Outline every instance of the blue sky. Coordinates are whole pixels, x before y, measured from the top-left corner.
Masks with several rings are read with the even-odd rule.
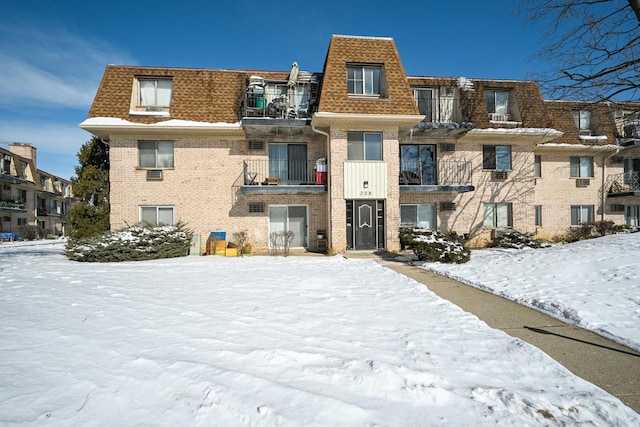
[[[102,2],[67,0],[0,0],[0,146],[6,149],[9,142],[25,142],[37,146],[38,168],[65,178],[71,177],[77,164],[76,151],[92,136],[76,126],[85,119],[105,68],[106,64],[288,71],[295,60],[303,71],[321,71],[331,34],[393,37],[407,73],[413,75],[508,79],[527,79],[544,66],[534,60],[543,34],[540,29],[527,24],[523,15],[514,12],[515,0],[468,0],[446,1],[419,0],[373,1],[368,3],[327,0],[309,2],[214,0],[158,1],[116,0]]]

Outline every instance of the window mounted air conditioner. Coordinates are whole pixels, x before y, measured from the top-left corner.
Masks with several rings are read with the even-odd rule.
[[[161,170],[147,170],[146,172],[146,176],[147,180],[162,180],[163,178],[163,171]]]
[[[498,171],[494,171],[493,174],[493,178],[497,180],[504,180],[508,178],[508,171],[500,170]]]
[[[581,179],[576,179],[576,186],[579,187],[585,187],[589,186],[590,182],[590,179],[584,178],[579,178]]]
[[[440,151],[443,152],[454,152],[456,151],[456,147],[454,143],[440,143]]]
[[[492,121],[510,121],[510,116],[511,115],[507,114],[489,113],[489,119]]]
[[[440,206],[441,211],[455,211],[456,209],[456,203],[454,202],[442,202],[441,201]]]

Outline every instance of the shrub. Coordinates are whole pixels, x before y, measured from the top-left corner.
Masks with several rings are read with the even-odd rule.
[[[69,259],[84,262],[108,262],[135,261],[179,257],[187,255],[190,245],[192,234],[181,222],[174,226],[160,226],[140,225],[129,227],[119,231],[107,233],[100,236],[80,239],[71,238],[67,244],[65,254]]]
[[[600,221],[592,223],[584,223],[577,227],[572,228],[568,231],[567,238],[567,242],[573,242],[581,240],[605,236],[606,235],[613,234],[620,231],[621,227],[616,225],[611,221]]]
[[[502,234],[494,240],[490,245],[492,247],[497,247],[521,249],[525,247],[536,248],[546,247],[550,246],[549,244],[542,241],[542,240],[533,238],[533,233],[523,233],[516,231],[509,231]]]
[[[411,249],[420,261],[424,261],[448,263],[465,263],[469,261],[471,253],[469,249],[464,247],[456,235],[448,235],[431,230],[414,228],[404,228],[400,230],[399,237],[402,248]]]
[[[23,240],[35,240],[41,237],[41,232],[39,228],[34,225],[25,225],[17,227],[17,231],[20,236]]]

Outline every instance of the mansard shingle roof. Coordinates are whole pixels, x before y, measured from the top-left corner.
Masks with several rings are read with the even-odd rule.
[[[393,39],[387,38],[340,36],[333,35],[331,40],[324,66],[323,82],[318,111],[325,112],[355,114],[380,114],[419,115],[408,80]],[[347,73],[346,68],[348,63],[373,64],[383,65],[386,78],[387,99],[356,99],[349,97],[347,87]]]

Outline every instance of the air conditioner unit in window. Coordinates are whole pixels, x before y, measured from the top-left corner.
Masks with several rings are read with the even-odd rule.
[[[440,143],[440,151],[443,152],[455,152],[456,150],[456,145],[453,143]]]
[[[454,202],[442,202],[441,201],[440,206],[441,211],[455,211],[456,209],[456,203]]]
[[[591,129],[579,129],[579,135],[582,136],[592,136],[593,132]]]
[[[493,179],[500,180],[504,180],[508,178],[508,171],[500,170],[498,171],[494,171],[493,174]]]
[[[162,180],[163,178],[163,171],[161,170],[147,170],[146,175],[147,180]]]
[[[576,186],[579,187],[585,187],[589,186],[590,182],[590,179],[582,178],[576,180]]]
[[[492,121],[510,121],[510,116],[511,115],[507,114],[489,113],[489,119]]]

